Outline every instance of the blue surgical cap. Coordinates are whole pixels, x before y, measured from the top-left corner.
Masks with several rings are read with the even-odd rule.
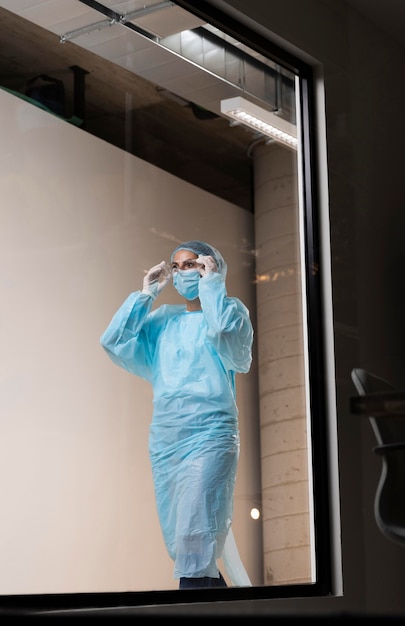
[[[176,247],[172,253],[171,258],[172,262],[175,254],[180,250],[187,250],[192,252],[195,254],[205,256],[212,256],[216,263],[218,268],[219,273],[220,273],[224,276],[226,272],[226,264],[222,256],[218,250],[212,246],[205,242],[197,240],[191,240],[180,244]]]

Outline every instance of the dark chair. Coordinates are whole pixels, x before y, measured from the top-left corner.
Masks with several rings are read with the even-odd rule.
[[[377,525],[381,532],[392,541],[405,546],[405,415],[392,415],[388,414],[378,417],[368,416],[378,444],[374,449],[375,453],[381,456],[382,462],[381,473],[374,500],[374,512]],[[361,368],[354,368],[351,373],[353,383],[359,395],[367,395],[395,391],[394,387],[387,381]]]

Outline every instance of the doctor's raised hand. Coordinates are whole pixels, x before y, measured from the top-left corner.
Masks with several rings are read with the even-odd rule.
[[[164,260],[158,264],[152,267],[146,274],[143,280],[143,284],[142,293],[149,295],[154,299],[159,296],[164,289],[166,287],[172,276],[171,268]]]

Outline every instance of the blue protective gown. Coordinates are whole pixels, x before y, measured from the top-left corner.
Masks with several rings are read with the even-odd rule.
[[[202,311],[187,312],[185,305],[163,305],[152,312],[153,298],[139,291],[131,293],[116,313],[101,338],[101,344],[115,363],[128,371],[149,381],[153,387],[153,415],[150,427],[149,446],[157,509],[165,544],[174,564],[174,577],[219,577],[216,561],[221,555],[232,522],[234,488],[239,448],[238,411],[235,399],[235,373],[247,373],[250,369],[253,332],[248,310],[239,299],[227,296],[224,273],[210,273],[200,280],[199,293]]]

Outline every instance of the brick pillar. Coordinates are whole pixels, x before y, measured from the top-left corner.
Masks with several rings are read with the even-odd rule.
[[[269,585],[301,583],[311,582],[311,506],[307,438],[306,405],[304,379],[304,352],[297,174],[297,153],[274,143],[269,144],[261,143],[254,150],[255,219],[257,300],[257,337],[261,443],[263,543],[264,555],[264,584]]]

